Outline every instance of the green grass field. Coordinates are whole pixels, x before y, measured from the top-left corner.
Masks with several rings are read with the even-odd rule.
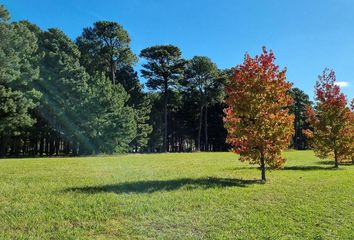
[[[268,182],[264,184],[259,183],[260,170],[253,166],[238,161],[236,155],[229,153],[201,153],[157,154],[70,158],[0,159],[0,239],[354,239],[354,166],[340,166],[339,171],[332,168],[333,163],[316,159],[311,151],[294,152],[285,153],[287,160],[285,169],[267,172]]]

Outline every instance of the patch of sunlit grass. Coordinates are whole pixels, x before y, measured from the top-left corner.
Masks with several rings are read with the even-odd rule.
[[[337,170],[332,168],[333,163],[316,159],[311,151],[290,151],[285,154],[287,161],[285,169],[267,172],[268,182],[264,184],[259,183],[260,173],[259,168],[238,161],[236,156],[230,153],[202,153],[148,154],[88,157],[82,158],[62,158],[12,159],[0,160],[0,239],[243,239],[354,239],[354,181],[354,166],[346,165]]]

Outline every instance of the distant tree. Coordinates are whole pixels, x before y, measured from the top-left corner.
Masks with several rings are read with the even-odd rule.
[[[11,138],[18,136],[22,133],[24,129],[31,126],[35,123],[35,119],[31,118],[30,112],[36,105],[41,95],[38,91],[34,90],[32,84],[34,80],[38,78],[39,72],[38,66],[34,65],[36,61],[37,39],[35,35],[29,30],[25,24],[19,23],[7,23],[4,21],[0,21],[0,110],[0,155],[5,155]],[[0,9],[1,19],[5,20],[9,20],[9,14],[5,8],[1,5]],[[13,149],[13,151],[18,151]]]
[[[137,126],[137,132],[136,136],[130,144],[131,149],[135,152],[144,150],[142,149],[147,146],[149,134],[150,134],[152,130],[152,126],[148,122],[150,117],[151,107],[151,103],[149,98],[143,90],[143,85],[139,81],[137,73],[131,66],[128,65],[119,69],[116,74],[117,82],[121,84],[129,95],[129,99],[127,101],[127,106],[132,107],[135,111],[135,118]]]
[[[297,88],[293,88],[289,91],[289,95],[293,98],[293,103],[290,107],[290,113],[295,115],[294,123],[294,127],[295,133],[293,137],[292,144],[295,149],[301,150],[306,149],[308,148],[308,144],[306,136],[303,134],[303,130],[309,128],[307,121],[306,110],[309,105],[310,107],[312,103],[309,99],[309,96],[301,90]]]
[[[335,72],[332,70],[325,69],[319,77],[315,88],[316,100],[314,109],[308,107],[307,112],[308,120],[313,130],[305,130],[304,133],[311,139],[311,143],[317,156],[321,158],[329,158],[333,157],[335,162],[335,167],[338,167],[339,163],[344,160],[349,160],[353,157],[354,147],[354,114],[347,105],[347,101],[345,95],[340,91],[340,87],[336,85],[336,79]]]
[[[136,117],[134,109],[126,104],[129,98],[129,96],[121,84],[111,85],[108,78],[101,74],[93,77],[89,80],[90,94],[89,102],[86,108],[91,112],[90,119],[86,128],[89,137],[89,141],[94,147],[96,153],[102,152],[107,154],[126,152],[129,150],[129,145],[136,136],[137,124],[135,119]]]
[[[152,126],[152,130],[148,137],[147,151],[150,152],[160,152],[162,151],[163,143],[163,120],[161,112],[161,110],[163,107],[163,102],[161,98],[160,94],[159,94],[155,92],[148,92],[147,95],[152,106],[151,109],[150,116],[148,122],[148,124]]]
[[[41,79],[37,84],[37,89],[43,93],[43,97],[38,108],[40,119],[44,119],[48,124],[51,129],[44,135],[47,145],[49,142],[49,147],[45,147],[47,154],[58,153],[61,141],[65,147],[64,153],[82,154],[126,152],[136,133],[136,125],[134,111],[131,107],[127,106],[128,95],[121,84],[112,85],[104,73],[97,73],[90,76],[80,64],[80,52],[76,44],[69,39],[64,33],[57,29],[50,29],[40,34],[39,47],[43,56],[40,73]]]
[[[4,6],[5,5],[0,5],[0,21],[5,21],[5,22],[9,20],[10,20],[10,15],[8,11]]]
[[[266,164],[271,167],[276,168],[281,168],[285,160],[281,155],[281,151],[287,148],[294,130],[293,125],[294,116],[290,114],[288,108],[292,101],[291,97],[287,93],[291,87],[290,83],[286,82],[285,74],[286,70],[280,71],[278,66],[274,64],[275,57],[272,51],[268,53],[264,46],[262,55],[252,58],[246,53],[243,64],[236,67],[233,75],[226,87],[226,92],[227,96],[226,101],[228,108],[226,109],[225,126],[228,131],[227,141],[233,148],[234,152],[240,154],[240,161],[249,161],[253,164],[260,164],[262,171],[262,180],[266,182]]]
[[[86,119],[89,109],[85,108],[89,95],[88,81],[90,77],[79,63],[80,53],[77,47],[63,32],[58,29],[50,29],[47,31],[41,32],[39,36],[39,45],[40,53],[43,57],[40,66],[40,79],[37,83],[36,89],[44,94],[43,95],[38,111],[41,119],[44,119],[53,130],[43,134],[45,135],[46,143],[50,147],[45,147],[47,155],[52,155],[55,151],[58,155],[60,141],[69,142],[74,154],[78,154],[79,149],[87,151],[89,147],[87,137],[84,131],[84,126],[90,119]]]
[[[116,72],[121,66],[130,65],[137,60],[130,48],[130,39],[127,31],[122,26],[115,22],[105,21],[99,21],[94,23],[93,27],[85,28],[81,36],[77,38],[76,42],[81,52],[81,64],[86,67],[87,71],[92,75],[97,71],[106,73],[111,79],[114,86],[116,83]]]
[[[185,62],[181,57],[181,52],[179,48],[171,45],[167,45],[163,46],[155,46],[144,49],[140,52],[140,57],[144,58],[148,63],[142,64],[143,68],[141,71],[143,77],[147,79],[147,87],[153,90],[158,90],[162,92],[164,104],[163,103],[164,120],[163,122],[164,126],[163,149],[164,153],[168,151],[168,141],[167,143],[168,125],[167,121],[168,113],[168,95],[169,89],[177,85],[178,81],[181,77],[184,68]]]
[[[193,95],[196,96],[199,103],[199,117],[198,132],[196,148],[199,152],[201,148],[201,136],[203,117],[203,110],[204,112],[204,150],[207,151],[208,149],[208,106],[219,101],[222,99],[223,93],[223,79],[221,76],[221,71],[217,68],[216,64],[212,62],[209,58],[201,56],[195,56],[188,62],[185,73],[184,77],[186,89]]]
[[[227,107],[223,101],[222,101],[216,103],[211,106],[210,107],[209,113],[208,128],[208,136],[209,142],[211,149],[209,150],[214,151],[228,151],[231,147],[226,143],[227,131],[224,126],[223,120],[225,115],[223,110]]]

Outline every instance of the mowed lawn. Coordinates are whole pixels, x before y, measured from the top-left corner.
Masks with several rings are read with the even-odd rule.
[[[290,151],[285,153],[287,160],[285,169],[267,172],[268,182],[262,185],[256,180],[260,178],[260,170],[246,163],[240,163],[233,153],[191,153],[126,155],[68,158],[7,159],[0,160],[0,239],[354,239],[354,166],[340,166],[340,170],[334,170],[331,162],[318,160],[311,151]]]

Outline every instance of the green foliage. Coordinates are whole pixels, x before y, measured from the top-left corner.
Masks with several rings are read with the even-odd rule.
[[[163,119],[162,115],[161,110],[163,107],[163,100],[162,102],[161,97],[158,93],[150,92],[147,94],[149,101],[150,103],[151,101],[151,111],[150,116],[148,122],[148,124],[152,126],[152,130],[148,137],[148,142],[147,146],[148,152],[158,152],[162,151],[163,139]]]
[[[129,96],[127,103],[128,106],[132,107],[135,111],[135,119],[137,126],[136,125],[137,132],[135,137],[130,144],[131,150],[136,152],[141,151],[147,146],[149,134],[150,134],[152,130],[152,126],[148,122],[150,117],[151,107],[151,103],[149,98],[146,93],[143,92],[143,86],[140,82],[137,74],[131,66],[125,66],[117,71],[116,77],[118,83],[122,84],[122,85]]]
[[[184,78],[184,86],[186,87],[186,91],[195,98],[196,98],[199,106],[198,113],[199,111],[199,116],[198,133],[196,147],[199,152],[201,145],[201,133],[203,120],[203,110],[204,112],[204,150],[209,150],[208,141],[208,107],[212,104],[214,104],[223,100],[224,93],[223,89],[225,80],[222,76],[221,71],[217,68],[216,64],[212,62],[209,58],[200,56],[194,56],[188,63],[185,71]]]
[[[185,73],[184,78],[184,86],[186,86],[187,90],[193,94],[197,94],[200,104],[204,106],[212,104],[221,101],[223,98],[224,93],[223,90],[223,85],[225,80],[222,76],[221,71],[217,68],[216,64],[211,61],[208,57],[200,56],[194,56],[187,64]]]
[[[353,184],[354,166],[344,166],[338,171],[330,167],[331,163],[320,162],[311,151],[289,151],[284,154],[287,160],[284,170],[270,171],[268,184],[257,183],[258,168],[236,160],[237,156],[231,153],[149,154],[89,157],[81,158],[47,158],[0,160],[0,190],[1,195],[0,208],[0,239],[159,239],[332,239],[353,239]]]
[[[4,6],[5,5],[0,5],[0,23],[1,21],[5,21],[5,22],[9,20],[10,20],[10,15],[8,11]]]
[[[179,48],[175,46],[171,45],[159,45],[143,49],[140,54],[140,57],[144,58],[148,62],[142,65],[143,69],[141,71],[143,77],[147,79],[147,87],[153,90],[159,90],[166,93],[168,89],[177,85],[180,79],[184,69],[185,61],[181,57],[181,52]]]
[[[37,37],[29,30],[25,24],[19,23],[9,23],[0,22],[0,135],[3,141],[8,137],[20,134],[24,128],[31,126],[34,122],[28,111],[35,107],[37,102],[40,97],[40,92],[33,90],[32,83],[38,76],[38,67],[34,66],[35,58],[35,54],[37,47]]]
[[[301,90],[298,88],[293,88],[289,91],[289,95],[293,98],[293,102],[291,106],[289,108],[289,112],[294,115],[295,119],[294,120],[294,129],[295,129],[293,138],[292,142],[292,146],[296,149],[300,150],[307,149],[308,147],[308,141],[307,137],[303,134],[303,130],[309,128],[309,126],[307,122],[306,109],[307,107],[311,106],[312,102],[309,100],[309,96]]]
[[[91,113],[92,121],[88,127],[88,131],[90,131],[90,135],[91,141],[96,148],[96,152],[112,153],[115,152],[124,152],[128,151],[129,143],[133,140],[136,135],[136,128],[135,113],[133,109],[125,104],[128,99],[128,95],[125,91],[122,85],[118,84],[114,86],[110,84],[109,79],[102,75],[96,75],[90,82],[90,89],[91,93],[90,102],[88,107]]]
[[[143,77],[147,79],[146,86],[153,90],[160,90],[163,94],[163,120],[164,129],[163,144],[163,151],[166,152],[168,151],[168,102],[169,90],[177,85],[182,76],[185,64],[185,61],[181,57],[181,52],[179,48],[172,45],[159,45],[143,49],[140,54],[140,57],[144,58],[148,62],[142,65],[143,69],[141,71]]]
[[[132,52],[130,48],[130,39],[127,31],[119,24],[115,22],[105,21],[99,21],[94,23],[93,27],[85,28],[81,36],[77,40],[76,42],[82,54],[81,59],[82,65],[86,67],[87,71],[91,74],[97,72],[104,72],[110,77],[114,85],[116,83],[115,74],[119,68],[126,65],[130,65],[136,61],[136,57]]]
[[[57,29],[50,29],[46,32],[40,33],[40,55],[42,55],[41,68],[41,78],[36,83],[37,88],[44,94],[41,103],[38,109],[40,119],[44,119],[46,123],[51,130],[44,135],[50,135],[49,141],[54,141],[57,143],[60,141],[69,142],[72,154],[87,154],[104,152],[106,153],[123,152],[128,150],[128,145],[135,134],[135,122],[133,109],[125,105],[129,97],[121,85],[117,85],[113,86],[105,76],[101,74],[90,76],[80,64],[80,52],[78,48],[64,33]]]
[[[41,117],[47,121],[49,126],[55,130],[55,134],[60,138],[65,138],[66,140],[73,141],[73,145],[78,144],[83,147],[85,135],[83,131],[83,126],[87,120],[84,118],[87,114],[85,104],[89,96],[88,91],[88,84],[89,76],[81,66],[79,61],[80,53],[77,47],[64,33],[57,29],[50,29],[47,31],[40,33],[39,41],[40,55],[42,55],[40,76],[40,80],[37,83],[38,90],[44,94],[40,104],[38,111]],[[78,151],[75,146],[74,152]]]

